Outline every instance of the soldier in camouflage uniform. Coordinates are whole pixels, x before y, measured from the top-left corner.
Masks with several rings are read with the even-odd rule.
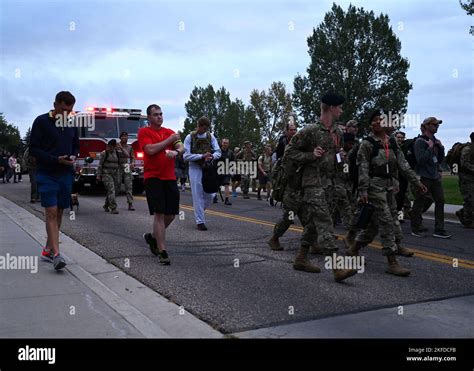
[[[121,165],[120,170],[119,179],[124,182],[128,206],[128,210],[135,210],[133,206],[133,178],[132,171],[134,170],[135,162],[135,158],[134,151],[131,145],[127,145],[128,137],[128,133],[122,132],[120,135],[120,142],[117,146],[117,150],[118,152]]]
[[[463,225],[467,228],[474,228],[474,132],[470,134],[471,143],[463,148],[461,152],[459,171],[459,185],[460,191],[464,199],[464,203],[462,213]]]
[[[256,153],[252,151],[252,145],[250,141],[244,141],[244,147],[236,156],[236,160],[239,161],[255,162],[257,159]],[[241,186],[243,194],[243,199],[248,199],[250,198],[248,194],[250,185],[250,174],[241,174]]]
[[[107,149],[100,154],[100,160],[97,172],[97,180],[103,179],[102,180],[107,193],[104,205],[103,207],[106,212],[110,211],[113,214],[118,214],[116,198],[120,189],[120,169],[121,165],[118,152],[116,148],[117,144],[115,139],[110,139],[107,145]]]
[[[273,236],[268,242],[273,250],[284,250],[279,243],[278,238],[282,236],[293,222],[294,216],[297,215],[304,227],[303,234],[301,240],[301,247],[293,264],[293,269],[313,273],[320,273],[320,268],[311,264],[307,256],[309,251],[313,248],[317,241],[317,234],[316,227],[308,208],[305,207],[301,185],[296,177],[291,178],[293,179],[288,179],[288,183],[285,189],[282,202],[284,209],[283,219],[278,222],[274,227]],[[285,157],[283,166],[287,166],[286,161],[290,161]]]
[[[334,198],[333,220],[335,211],[339,211],[339,213],[345,226],[349,229],[352,221],[355,210],[355,203],[352,196],[353,185],[349,175],[348,159],[348,155],[347,155],[354,145],[355,137],[353,134],[344,133],[344,149],[343,153],[346,154],[341,158],[342,162],[337,164],[335,177]]]
[[[411,169],[395,139],[389,140],[387,133],[390,129],[382,127],[383,111],[377,110],[369,117],[372,131],[368,138],[364,139],[357,154],[357,163],[359,170],[359,202],[364,203],[370,202],[375,207],[375,211],[367,228],[358,233],[354,243],[347,251],[348,255],[354,256],[359,254],[360,249],[373,241],[379,230],[382,246],[382,253],[387,256],[388,264],[387,273],[399,276],[408,276],[410,271],[400,266],[395,258],[398,248],[396,241],[396,230],[400,225],[394,227],[396,208],[394,193],[399,184],[396,179],[399,170],[406,177],[409,182],[415,184],[422,192],[426,192],[426,188],[417,178],[415,172]],[[401,238],[401,232],[398,237]]]
[[[336,128],[334,121],[338,119],[342,113],[342,105],[345,99],[341,96],[336,94],[325,94],[321,100],[321,121],[314,125],[308,125],[293,137],[285,152],[285,156],[297,166],[301,167],[302,175],[301,183],[303,191],[303,207],[310,215],[310,219],[315,225],[318,237],[318,245],[322,248],[325,255],[331,256],[337,252],[336,243],[331,215],[332,196],[334,189],[334,179],[336,171],[336,163],[341,161],[342,144],[342,133]],[[356,269],[333,269],[335,281],[339,282],[357,273]],[[294,264],[306,260],[309,248],[302,244]],[[310,228],[308,220],[302,220],[305,229]]]

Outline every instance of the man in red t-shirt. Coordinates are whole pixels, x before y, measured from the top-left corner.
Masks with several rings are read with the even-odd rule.
[[[154,215],[153,228],[153,233],[146,233],[142,236],[148,244],[152,253],[158,256],[161,264],[169,265],[170,261],[165,246],[165,230],[171,223],[179,212],[179,194],[175,174],[175,157],[184,150],[179,134],[167,128],[162,127],[163,115],[161,108],[157,104],[152,104],[147,109],[148,120],[150,125],[139,130],[138,135],[139,146],[144,152],[144,171],[145,189],[150,215]]]

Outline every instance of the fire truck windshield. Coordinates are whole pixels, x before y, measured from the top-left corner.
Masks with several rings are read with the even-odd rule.
[[[139,129],[148,125],[146,118],[135,118],[131,119],[127,117],[101,117],[95,116],[95,126],[94,130],[89,130],[85,128],[82,128],[81,133],[81,137],[86,138],[92,137],[107,138],[119,138],[120,132],[126,132],[129,134],[129,138],[136,138]]]
[[[129,136],[129,138],[136,138],[139,129],[148,126],[148,121],[144,118],[135,119],[125,118],[118,118],[118,123],[119,127],[118,134],[122,133],[123,132],[127,132]]]

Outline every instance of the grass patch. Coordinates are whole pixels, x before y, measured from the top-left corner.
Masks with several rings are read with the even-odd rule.
[[[452,175],[443,175],[442,181],[443,185],[445,200],[445,204],[463,205],[463,198],[459,190],[459,183],[458,176]]]

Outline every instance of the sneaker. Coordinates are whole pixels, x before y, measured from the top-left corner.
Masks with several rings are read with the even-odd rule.
[[[112,214],[119,214],[119,211],[117,209],[113,209],[109,212]]]
[[[156,239],[153,237],[151,233],[145,233],[144,232],[143,237],[148,245],[149,245],[150,250],[154,255],[159,256],[160,252],[158,248]]]
[[[443,230],[439,231],[435,231],[433,235],[433,237],[446,239],[451,237],[452,236],[451,234],[447,234],[447,232]]]
[[[41,258],[46,261],[49,262],[53,262],[54,255],[53,254],[52,250],[46,247],[44,247],[41,253]]]
[[[109,212],[109,207],[105,205],[104,204],[103,208],[105,212]]]
[[[224,203],[225,205],[229,205],[229,206],[233,204],[228,200],[230,199],[226,198]]]
[[[133,211],[135,211],[135,207],[134,209],[133,204],[128,204],[128,210]]]
[[[170,265],[170,260],[166,250],[162,250],[159,254],[159,260],[160,264],[165,265]]]
[[[65,267],[66,266],[66,262],[63,257],[59,254],[53,258],[53,265],[55,270],[59,270]]]
[[[425,236],[427,235],[419,230],[415,231],[412,231],[411,234],[413,236],[421,238],[427,237]]]
[[[203,231],[207,231],[208,229],[204,223],[200,223],[202,224],[197,224],[197,229]]]
[[[273,207],[274,205],[274,201],[273,197],[270,197],[268,203],[269,201],[269,205]]]

